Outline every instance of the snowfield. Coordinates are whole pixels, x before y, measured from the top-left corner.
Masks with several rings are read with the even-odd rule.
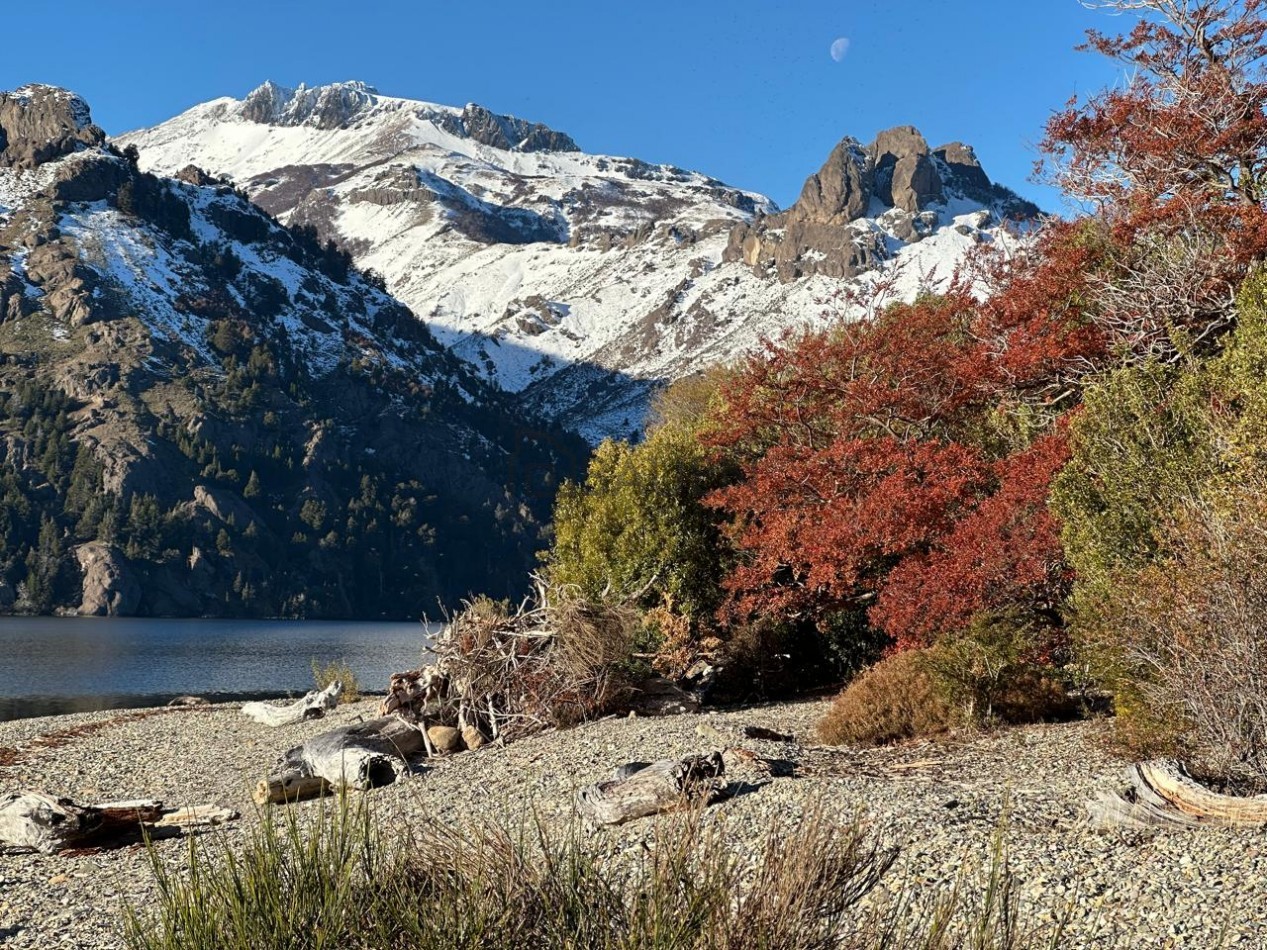
[[[1012,239],[987,206],[950,193],[933,208],[939,224],[929,236],[904,242],[888,230],[890,209],[877,202],[850,228],[877,233],[887,256],[877,271],[848,281],[811,275],[786,283],[737,261],[723,261],[732,227],[778,210],[768,198],[729,187],[698,172],[564,149],[527,149],[532,137],[513,143],[498,137],[524,124],[469,106],[464,109],[384,96],[359,82],[290,91],[268,83],[243,100],[220,99],[198,106],[159,126],[120,137],[118,144],[138,147],[143,167],[171,175],[190,164],[231,179],[286,223],[311,225],[352,252],[359,266],[382,274],[389,290],[486,379],[592,439],[630,435],[640,429],[648,392],[656,385],[736,357],[785,329],[856,316],[834,303],[848,284],[866,289],[888,274],[902,297],[950,279],[970,249],[981,242]]]

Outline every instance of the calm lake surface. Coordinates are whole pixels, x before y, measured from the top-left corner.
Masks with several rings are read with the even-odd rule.
[[[177,695],[193,694],[220,701],[300,694],[313,687],[312,662],[346,661],[365,690],[385,691],[389,673],[419,667],[430,635],[440,628],[416,623],[312,621],[171,620],[118,618],[0,618],[0,720],[104,709],[161,705]]]

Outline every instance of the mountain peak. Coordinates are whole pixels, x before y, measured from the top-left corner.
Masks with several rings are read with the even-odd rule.
[[[83,149],[101,145],[105,139],[104,132],[93,123],[88,105],[80,96],[59,87],[31,83],[11,92],[0,92],[0,167],[28,169]]]
[[[347,81],[309,87],[302,83],[292,89],[269,80],[250,92],[242,102],[241,113],[246,120],[262,124],[281,126],[309,125],[321,129],[332,129],[345,126],[364,109],[378,102],[378,91],[373,87],[361,81]]]

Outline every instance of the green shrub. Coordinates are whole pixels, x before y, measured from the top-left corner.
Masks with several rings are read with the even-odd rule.
[[[676,611],[696,619],[710,615],[720,601],[720,583],[723,573],[723,546],[715,514],[700,503],[706,494],[723,483],[728,476],[690,430],[667,425],[654,432],[639,446],[607,440],[594,453],[584,485],[567,483],[561,488],[555,512],[555,545],[547,557],[549,575],[555,583],[577,586],[590,599],[635,599],[647,608],[668,600]]]
[[[1071,422],[1072,460],[1054,482],[1050,505],[1063,522],[1062,537],[1066,558],[1077,574],[1072,601],[1072,626],[1079,657],[1095,679],[1112,689],[1124,730],[1139,749],[1164,747],[1176,730],[1173,713],[1153,707],[1147,687],[1152,673],[1134,657],[1143,626],[1129,618],[1133,613],[1137,573],[1176,556],[1173,521],[1184,510],[1225,507],[1236,486],[1251,483],[1267,471],[1267,278],[1260,274],[1247,281],[1239,297],[1237,328],[1225,340],[1222,352],[1207,360],[1190,359],[1168,366],[1149,364],[1120,368],[1086,392],[1083,410]],[[1216,570],[1207,580],[1221,580]]]
[[[1044,628],[1017,610],[977,616],[968,629],[944,637],[925,653],[926,668],[933,673],[951,702],[967,721],[983,724],[1038,722],[1069,715],[1074,707],[1067,687],[1051,664],[1041,636]]]
[[[357,674],[343,659],[330,661],[323,665],[314,658],[311,665],[316,688],[322,691],[336,681],[342,681],[343,691],[340,698],[340,704],[350,704],[360,700],[361,696]]]

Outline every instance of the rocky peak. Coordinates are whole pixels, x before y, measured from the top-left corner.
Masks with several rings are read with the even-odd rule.
[[[45,85],[29,85],[12,92],[0,92],[0,166],[25,170],[83,149],[101,145],[105,140],[105,133],[92,122],[89,107],[82,98],[64,89]]]
[[[933,153],[946,167],[953,178],[953,184],[961,187],[969,187],[981,189],[991,188],[991,182],[978,159],[972,146],[957,141],[935,149]]]
[[[842,225],[864,216],[867,210],[872,191],[872,173],[868,153],[856,139],[846,137],[835,147],[823,167],[806,181],[796,205],[801,219],[815,223]]]
[[[785,283],[811,274],[847,279],[876,266],[890,254],[889,241],[916,243],[952,221],[944,220],[944,205],[952,196],[978,203],[988,218],[1028,219],[1039,214],[1037,207],[989,180],[971,147],[957,142],[934,150],[915,126],[899,126],[880,132],[874,141],[864,147],[856,138],[846,137],[836,146],[820,170],[808,178],[798,200],[788,211],[734,227],[724,259],[744,262],[760,273],[772,273]]]
[[[881,132],[867,150],[875,178],[875,195],[886,205],[912,213],[923,211],[930,205],[944,201],[942,183],[932,158],[932,152],[922,134],[913,126],[901,126]]]
[[[496,114],[481,105],[470,103],[459,114],[448,112],[436,117],[437,123],[448,132],[506,151],[535,152],[558,151],[580,151],[571,136],[553,130],[540,123],[534,123],[511,116]]]
[[[308,125],[321,129],[334,129],[347,125],[366,107],[377,101],[377,90],[363,82],[353,81],[311,87],[301,84],[292,90],[269,80],[247,95],[240,110],[243,118],[256,123],[284,126]]]

